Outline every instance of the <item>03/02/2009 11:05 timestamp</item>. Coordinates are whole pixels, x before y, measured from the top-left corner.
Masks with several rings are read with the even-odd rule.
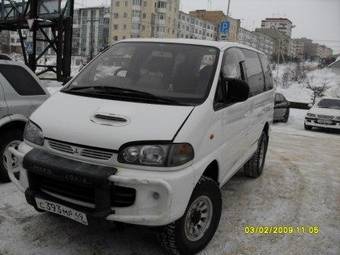
[[[316,235],[320,233],[320,229],[319,226],[254,226],[248,225],[244,227],[244,233],[247,234],[309,234]]]

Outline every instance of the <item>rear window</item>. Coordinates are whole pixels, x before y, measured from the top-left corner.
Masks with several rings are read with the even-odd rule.
[[[19,95],[24,96],[41,95],[45,95],[44,91],[33,77],[24,68],[20,66],[10,65],[0,65],[0,72],[13,88]]]

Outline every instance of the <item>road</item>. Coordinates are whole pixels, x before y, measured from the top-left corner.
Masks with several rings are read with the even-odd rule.
[[[217,232],[213,240],[201,254],[233,255],[240,254],[288,254],[320,254],[335,255],[340,253],[340,134],[307,131],[296,129],[296,125],[289,125],[280,124],[273,127],[267,161],[262,178],[254,180],[246,179],[239,174],[231,179],[223,188],[223,209],[221,221]],[[147,255],[164,254],[159,247],[153,231],[146,228],[128,226],[118,227],[101,221],[86,227],[60,217],[48,214],[39,214],[26,204],[23,197],[12,184],[0,184],[0,255],[63,254],[102,255],[106,254],[123,255]],[[315,235],[307,233],[293,234],[245,234],[244,229],[246,225],[265,226],[318,226],[321,231]]]

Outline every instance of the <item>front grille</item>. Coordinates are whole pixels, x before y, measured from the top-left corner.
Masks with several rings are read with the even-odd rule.
[[[97,159],[102,160],[108,160],[112,158],[114,153],[113,151],[104,149],[95,148],[91,148],[80,145],[75,145],[65,142],[48,139],[47,139],[49,147],[54,150],[64,153],[68,154],[77,155],[87,158]]]
[[[40,192],[44,193],[46,191],[57,195],[62,196],[73,199],[83,202],[88,203],[95,204],[95,188],[90,185],[81,185],[57,180],[43,176],[34,175],[30,177],[35,179],[34,182],[37,186]],[[110,188],[111,206],[114,207],[127,207],[133,205],[135,201],[136,197],[136,190],[132,188],[125,187],[112,185]]]
[[[332,120],[334,117],[335,116],[323,115],[318,115],[316,116],[320,119],[328,120]]]

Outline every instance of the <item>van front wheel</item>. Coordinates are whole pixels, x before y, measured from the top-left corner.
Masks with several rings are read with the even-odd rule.
[[[162,246],[171,254],[178,255],[186,255],[195,254],[203,249],[207,245],[214,235],[218,226],[220,220],[222,204],[221,193],[218,184],[213,180],[203,176],[195,187],[185,213],[180,219],[162,228],[159,235]]]
[[[248,177],[254,178],[258,178],[262,174],[265,162],[268,145],[268,135],[264,132],[263,132],[259,140],[258,147],[256,151],[252,157],[244,166],[244,175]]]

